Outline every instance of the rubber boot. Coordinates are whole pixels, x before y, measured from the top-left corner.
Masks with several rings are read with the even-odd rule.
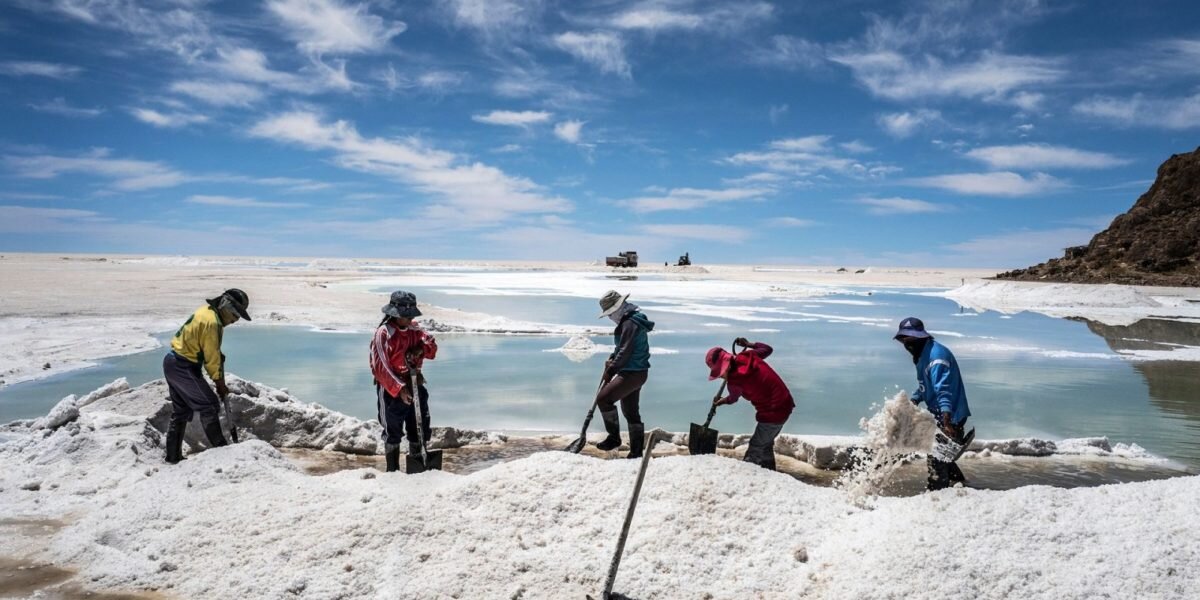
[[[185,459],[182,452],[182,446],[185,428],[186,430],[187,420],[171,420],[166,434],[165,449],[165,461],[170,464],[176,464]]]
[[[399,471],[399,458],[400,448],[399,444],[386,444],[385,447],[386,472],[394,472]]]
[[[604,440],[596,444],[597,449],[604,451],[610,451],[618,448],[621,444],[619,421],[618,412],[615,407],[608,411],[601,410],[603,422],[608,435]]]
[[[950,485],[948,464],[937,460],[932,457],[927,457],[927,463],[929,474],[927,481],[927,490],[930,491],[945,489]]]
[[[645,440],[645,428],[643,423],[629,424],[629,435],[630,439],[629,444],[630,448],[626,458],[632,459],[641,458],[643,455]]]
[[[215,420],[204,424],[204,431],[211,447],[217,447],[226,446],[227,442],[222,432],[219,420]]]
[[[965,475],[963,473],[956,463],[950,463],[948,466],[948,478],[951,485],[958,483],[966,483]]]

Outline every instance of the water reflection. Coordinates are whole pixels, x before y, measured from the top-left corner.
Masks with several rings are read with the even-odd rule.
[[[1133,368],[1146,383],[1151,403],[1167,414],[1183,420],[1191,435],[1177,443],[1187,447],[1189,457],[1200,457],[1200,365],[1193,361],[1132,361]],[[1158,319],[1145,319],[1128,326],[1114,326],[1092,321],[1086,321],[1089,330],[1102,337],[1114,352],[1145,350],[1161,351],[1180,346],[1200,346],[1200,324]]]

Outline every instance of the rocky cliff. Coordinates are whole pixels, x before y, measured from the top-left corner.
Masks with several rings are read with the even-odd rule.
[[[1110,283],[1143,285],[1200,286],[1200,149],[1190,153],[1174,155],[1161,165],[1154,183],[1127,212],[1115,218],[1108,228],[1094,236],[1088,245],[1066,249],[1065,255],[1034,266],[997,275],[1002,279],[1083,283]]]

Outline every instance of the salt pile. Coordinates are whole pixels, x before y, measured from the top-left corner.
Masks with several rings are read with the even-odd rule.
[[[595,354],[610,351],[610,348],[601,347],[593,342],[588,336],[576,335],[570,338],[564,345],[557,349],[547,350],[547,352],[557,352],[561,353],[573,362],[579,363],[586,360]]]
[[[40,516],[71,520],[36,558],[76,568],[91,587],[160,591],[172,597],[313,598],[578,598],[599,592],[638,467],[636,461],[606,460],[550,451],[467,475],[431,472],[413,476],[360,469],[319,476],[306,475],[262,439],[200,452],[175,467],[162,464],[161,434],[149,418],[163,402],[161,382],[94,399],[58,428],[34,429],[30,421],[9,426],[0,453],[0,519]],[[635,598],[994,598],[1185,597],[1200,586],[1200,516],[1186,499],[1200,496],[1200,477],[1072,490],[1033,486],[1003,493],[955,488],[911,498],[876,498],[870,511],[848,504],[838,489],[816,487],[729,458],[676,456],[652,460],[617,582],[617,590]],[[271,438],[264,421],[293,418],[294,442],[318,445],[358,439],[356,425],[267,386],[241,381],[236,388],[248,435]],[[864,424],[870,447],[894,451],[916,451],[924,437],[920,412],[900,393]]]

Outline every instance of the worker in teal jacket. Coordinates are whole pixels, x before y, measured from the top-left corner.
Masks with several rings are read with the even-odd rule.
[[[965,436],[965,424],[971,414],[959,366],[951,351],[932,337],[926,330],[922,320],[910,316],[902,321],[894,338],[903,344],[912,357],[917,373],[918,387],[911,397],[914,404],[924,403],[935,419],[940,429],[953,440],[961,443]],[[955,462],[945,463],[929,455],[929,472],[928,489],[932,490],[945,488],[956,482],[966,482],[963,474]]]

